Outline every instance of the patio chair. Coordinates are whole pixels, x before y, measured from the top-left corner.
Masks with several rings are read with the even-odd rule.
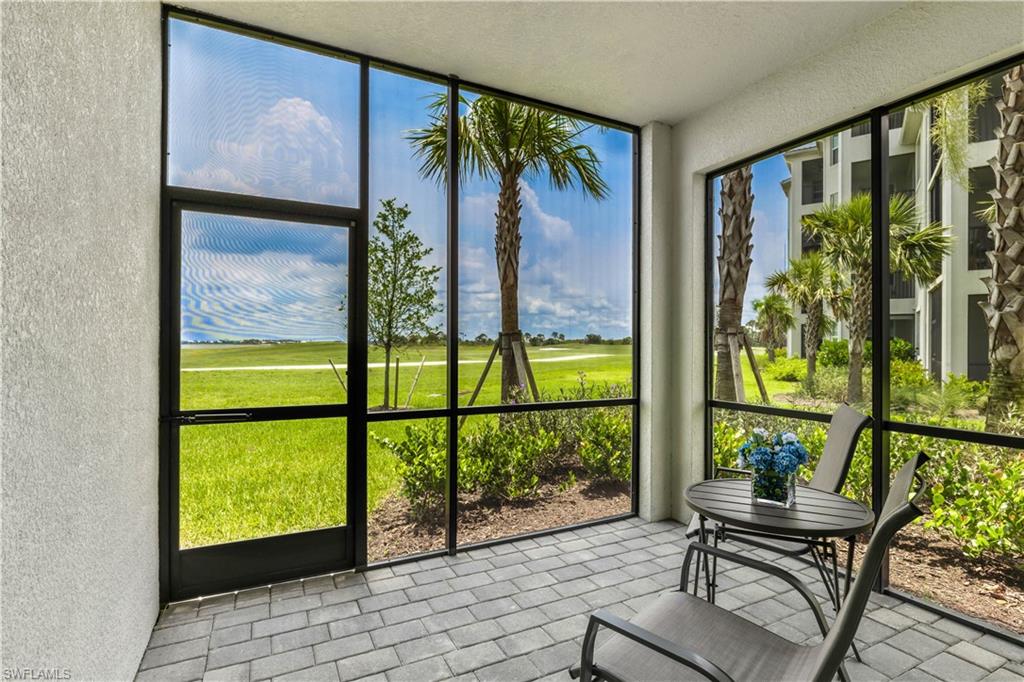
[[[780,567],[702,543],[690,544],[682,567],[679,591],[667,592],[628,621],[601,609],[591,616],[584,639],[580,664],[569,671],[586,682],[597,679],[618,682],[634,680],[755,680],[765,682],[773,680],[827,682],[838,673],[844,682],[849,679],[842,661],[850,647],[891,539],[901,528],[924,513],[918,506],[927,494],[927,486],[916,470],[929,459],[921,452],[905,464],[897,474],[869,542],[857,578],[830,630],[817,600],[803,582]],[[687,593],[690,567],[697,553],[729,560],[783,580],[807,602],[823,635],[823,641],[814,645],[799,645],[696,596],[699,580],[693,580],[693,594]],[[915,478],[920,483],[913,499],[907,500]],[[600,646],[595,646],[599,632],[603,635]]]
[[[872,419],[841,403],[831,419],[822,455],[807,485],[812,488],[829,492],[840,493],[844,485],[860,435]],[[833,542],[822,548],[821,543],[813,543],[789,536],[767,536],[763,534],[753,535],[745,531],[725,527],[712,520],[706,520],[706,529],[717,545],[718,541],[727,539],[774,552],[790,558],[810,553],[833,602],[838,603],[838,589],[837,552]],[[717,478],[724,474],[732,476],[749,476],[749,470],[718,466],[711,477]],[[700,534],[700,517],[695,513],[687,529],[687,537],[694,538]],[[827,575],[829,562],[832,566],[831,575]]]

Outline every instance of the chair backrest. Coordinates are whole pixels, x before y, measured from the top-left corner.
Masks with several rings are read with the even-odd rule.
[[[870,418],[845,405],[839,406],[831,420],[821,458],[816,467],[809,483],[809,487],[825,491],[839,493],[844,485],[861,432],[870,422]]]
[[[870,541],[867,546],[857,577],[821,647],[813,679],[817,682],[827,682],[833,679],[852,642],[871,592],[873,584],[878,576],[889,542],[901,528],[923,514],[918,505],[927,496],[928,487],[916,471],[929,459],[922,451],[906,463],[896,475],[876,524]],[[913,499],[908,499],[911,487],[916,478],[920,483]]]

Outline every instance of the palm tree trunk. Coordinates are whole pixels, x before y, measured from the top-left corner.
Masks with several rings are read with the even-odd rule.
[[[773,363],[776,358],[776,350],[774,345],[768,345],[767,350],[767,359],[769,363]]]
[[[812,396],[815,391],[816,363],[817,350],[820,345],[823,332],[823,305],[822,301],[817,301],[808,308],[805,332],[804,347],[807,363],[807,372],[805,382],[806,389]]]
[[[990,384],[986,420],[986,430],[1000,431],[1006,412],[1024,397],[1024,283],[1024,192],[1020,188],[1024,178],[1024,128],[1019,117],[1024,115],[1024,66],[1018,64],[1003,76],[1002,99],[995,104],[1000,114],[1000,126],[996,133],[998,145],[996,157],[988,161],[995,174],[995,190],[991,193],[994,200],[995,218],[989,225],[994,240],[994,249],[987,253],[991,263],[991,275],[983,279],[989,292],[987,301],[981,305],[988,325],[989,338]]]
[[[384,389],[384,397],[383,404],[385,410],[389,409],[390,403],[390,364],[392,349],[390,345],[384,345],[385,356]]]
[[[495,250],[500,287],[501,323],[501,402],[507,402],[512,398],[519,383],[519,379],[511,343],[520,333],[518,303],[521,207],[518,172],[506,171],[501,174],[496,220]]]
[[[751,216],[753,199],[751,188],[752,173],[750,167],[746,166],[726,174],[721,180],[721,206],[719,211],[722,227],[718,261],[720,289],[718,307],[718,324],[714,336],[717,367],[715,385],[715,396],[722,400],[736,400],[737,396],[732,370],[733,360],[728,340],[730,335],[741,331],[744,296],[751,262],[753,221]]]
[[[861,269],[851,273],[851,285],[850,344],[850,353],[847,400],[851,403],[863,402],[863,352],[868,330],[872,300],[871,287],[871,272]]]

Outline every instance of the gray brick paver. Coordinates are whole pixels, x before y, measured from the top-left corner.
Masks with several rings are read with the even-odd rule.
[[[314,645],[331,639],[327,625],[321,624],[302,629],[275,635],[271,639],[271,650],[275,654],[301,647]]]
[[[369,633],[359,633],[313,645],[313,652],[316,663],[338,660],[364,653],[373,650],[374,646]]]
[[[305,647],[254,660],[250,664],[251,676],[253,680],[260,680],[270,678],[306,668],[313,667],[314,659],[312,647]]]
[[[290,613],[286,615],[275,617],[265,620],[257,621],[252,624],[252,637],[257,639],[263,637],[281,633],[306,627],[309,623],[306,612],[301,611],[294,613]]]
[[[969,642],[962,641],[955,644],[948,649],[948,653],[952,654],[970,663],[985,669],[990,672],[1004,665],[1008,660],[1005,658]]]
[[[169,605],[160,613],[136,680],[321,680],[359,679],[376,682],[466,680],[569,679],[565,672],[577,660],[590,613],[601,607],[628,619],[663,592],[676,587],[687,541],[681,523],[649,524],[634,519],[473,551],[450,557],[437,557],[368,572],[327,575]],[[846,661],[852,680],[898,680],[902,682],[932,682],[936,679],[995,682],[1024,679],[1024,648],[888,596],[873,594],[856,635],[866,662]],[[822,640],[813,616],[781,583],[737,566],[719,573],[718,605],[761,623],[783,637],[803,644]],[[813,568],[787,558],[777,561],[804,576],[821,599],[824,591]]]
[[[377,611],[372,613],[365,614],[328,623],[329,632],[331,637],[335,639],[342,638],[355,634],[368,631],[376,628],[383,627],[383,621]]]
[[[336,662],[331,662],[317,665],[273,678],[273,682],[335,682],[340,679]]]
[[[202,678],[205,662],[203,658],[196,658],[185,661],[181,661],[170,665],[153,668],[139,672],[135,678],[136,682],[183,682]]]
[[[149,649],[145,653],[140,664],[142,670],[168,665],[205,655],[208,649],[209,637],[202,638],[185,641]]]
[[[392,625],[421,618],[430,615],[434,612],[431,608],[428,602],[419,601],[392,607],[381,611],[380,614],[385,625]]]
[[[476,619],[468,609],[462,608],[426,617],[421,620],[428,632],[433,633],[454,629],[471,623],[475,623]]]
[[[212,670],[207,670],[203,677],[203,682],[249,682],[250,676],[250,663],[247,662]]]
[[[883,642],[875,645],[862,652],[862,661],[875,670],[891,678],[897,676],[919,664],[920,660],[903,652]]]
[[[153,648],[199,638],[209,635],[212,629],[212,620],[199,620],[189,623],[185,623],[153,631],[148,647]]]
[[[389,682],[436,682],[452,678],[452,672],[442,656],[426,659],[386,671],[386,678]]]
[[[447,633],[437,633],[416,639],[403,642],[395,646],[396,652],[403,663],[407,664],[447,653],[455,649],[455,645]]]
[[[398,643],[419,637],[428,634],[423,624],[418,621],[410,621],[373,630],[370,633],[372,639],[375,647],[380,648],[392,646]]]
[[[445,654],[444,659],[449,666],[453,674],[458,675],[478,669],[503,660],[505,655],[494,642],[488,641]]]
[[[943,680],[954,680],[958,682],[977,682],[988,675],[988,671],[951,654],[943,652],[922,662],[919,668]]]
[[[252,626],[250,622],[237,625],[213,631],[210,638],[209,648],[214,649],[251,639]]]
[[[269,637],[239,643],[212,650],[208,653],[206,666],[208,670],[254,660],[271,654],[270,641]]]
[[[339,675],[342,680],[354,680],[391,669],[399,666],[400,662],[393,648],[389,647],[368,652],[337,661]]]

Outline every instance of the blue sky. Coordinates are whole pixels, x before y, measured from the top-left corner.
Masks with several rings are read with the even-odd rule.
[[[768,293],[763,283],[767,276],[776,271],[787,269],[788,240],[787,220],[788,202],[780,183],[791,176],[788,167],[781,153],[757,162],[752,165],[752,191],[754,195],[753,212],[753,244],[752,261],[744,303],[743,321],[747,322],[754,317],[752,302]],[[721,222],[717,212],[720,206],[720,179],[715,180],[714,213],[716,241],[714,251],[716,257],[719,249],[717,236],[721,234]],[[717,288],[718,278],[716,265],[715,274],[715,300],[717,304]]]
[[[358,67],[353,63],[172,19],[171,30],[168,179],[171,184],[352,206],[358,198]],[[576,191],[553,191],[546,175],[523,178],[520,310],[523,331],[579,337],[591,332],[614,338],[631,335],[632,137],[627,133],[593,127],[579,137],[596,151],[611,195],[599,203]],[[205,215],[183,221],[182,307],[184,340],[258,336],[261,327],[266,338],[338,338],[338,312],[323,296],[340,293],[338,279],[309,264],[336,264],[343,279],[347,252],[333,251],[311,236],[336,229]],[[413,211],[408,223],[433,251],[430,264],[445,266],[445,189],[421,177],[405,132],[429,124],[427,105],[443,86],[376,69],[371,72],[370,165],[371,214],[375,214],[381,199],[395,197]],[[465,180],[460,197],[459,292],[460,332],[469,339],[482,332],[493,337],[498,330],[499,300],[493,242],[497,184],[475,178]],[[277,267],[290,273],[265,292],[257,285]],[[438,283],[439,301],[446,299],[444,271]],[[184,243],[187,222],[191,241]],[[212,306],[219,314],[202,314]],[[274,305],[282,306],[275,321]]]

